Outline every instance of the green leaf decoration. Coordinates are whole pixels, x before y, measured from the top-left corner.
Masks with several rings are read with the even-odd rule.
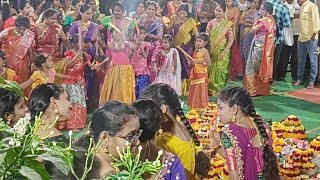
[[[25,95],[24,97],[23,91],[19,84],[16,82],[3,79],[0,75],[0,88],[2,88],[15,93],[19,96],[23,98],[25,98]]]
[[[19,171],[21,174],[22,175],[30,180],[42,180],[41,176],[34,170],[26,166],[22,166],[20,170]]]
[[[40,175],[42,180],[49,179],[50,179],[50,177],[44,166],[43,162],[42,162],[35,160],[30,160],[26,162],[26,166],[27,166],[33,169]]]
[[[39,157],[44,160],[49,161],[55,165],[63,174],[68,175],[70,171],[70,167],[60,158],[59,157],[51,156],[50,154],[46,153],[39,156]]]
[[[5,152],[3,153],[1,153],[0,156],[0,167],[1,165],[4,161],[6,157],[7,153]]]

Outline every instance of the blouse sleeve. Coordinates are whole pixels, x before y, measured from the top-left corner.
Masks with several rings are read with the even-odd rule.
[[[211,28],[212,30],[213,25],[213,21],[209,21],[206,28],[206,33],[210,33]]]
[[[229,171],[232,171],[237,170],[236,155],[235,149],[234,149],[230,138],[226,133],[222,133],[221,136],[221,142],[224,149],[224,150],[226,157],[226,161]]]

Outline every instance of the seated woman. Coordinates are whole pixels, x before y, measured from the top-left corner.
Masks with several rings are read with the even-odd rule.
[[[270,130],[264,122],[262,117],[258,115],[253,104],[253,102],[248,91],[239,87],[230,87],[222,90],[217,102],[218,104],[219,110],[218,114],[222,123],[225,124],[223,131],[220,136],[215,130],[210,140],[214,150],[220,150],[219,153],[226,156],[226,162],[229,173],[229,179],[247,180],[256,179],[275,179],[279,180],[279,173],[277,163],[277,159],[272,149],[272,142]]]
[[[152,161],[156,160],[159,151],[163,149],[154,143],[154,138],[157,131],[159,131],[161,125],[164,120],[160,106],[151,100],[143,99],[133,103],[132,105],[136,108],[139,113],[140,129],[143,131],[139,139],[142,146],[142,160],[144,161],[147,159]],[[166,151],[162,156],[162,161],[164,168],[154,175],[148,174],[144,176],[144,179],[162,179],[167,180],[186,179],[185,171],[183,166],[179,158],[171,153]]]
[[[66,138],[64,138],[62,132],[59,131],[57,126],[59,122],[65,121],[71,118],[71,113],[70,115],[71,106],[67,95],[62,86],[51,83],[42,84],[33,89],[28,102],[28,106],[31,113],[32,120],[34,120],[37,116],[41,115],[41,118],[43,121],[37,133],[41,138],[45,138],[50,141],[68,142]]]
[[[28,108],[25,106],[24,101],[24,97],[20,96],[14,91],[10,91],[6,89],[2,88],[0,88],[0,118],[11,127],[13,127],[19,119],[25,117],[26,113],[28,112]]]
[[[126,142],[129,142],[132,151],[138,151],[138,147],[140,143],[139,140],[142,131],[138,129],[140,126],[138,116],[136,110],[127,104],[117,101],[109,101],[102,106],[93,113],[91,125],[91,130],[90,134],[83,137],[78,140],[75,145],[78,152],[74,159],[74,164],[78,165],[74,167],[75,169],[75,173],[80,177],[82,176],[85,165],[86,165],[85,158],[86,149],[88,149],[90,138],[92,137],[97,144],[100,139],[101,141],[101,146],[100,150],[96,153],[95,158],[92,169],[88,175],[86,179],[102,179],[106,177],[111,176],[116,172],[113,166],[112,167],[113,159],[109,155],[119,160],[119,155],[116,149],[118,147],[121,149],[126,147]]]
[[[159,146],[172,153],[179,157],[186,171],[186,179],[194,179],[196,175],[202,177],[206,177],[210,168],[210,161],[203,152],[199,141],[195,133],[190,125],[188,120],[185,116],[180,103],[179,97],[173,88],[166,84],[159,83],[149,86],[142,94],[142,98],[149,98],[155,101],[160,106],[165,119],[162,128],[163,132],[158,134],[155,139],[155,143]]]

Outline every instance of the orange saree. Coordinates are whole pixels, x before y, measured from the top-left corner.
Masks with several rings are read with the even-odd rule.
[[[32,47],[33,41],[34,43],[35,36],[33,32],[29,30],[26,30],[23,35],[15,33],[15,29],[16,28],[12,27],[5,30],[0,33],[0,41],[2,41],[2,48],[5,53],[6,53],[7,65],[8,67],[16,72],[18,77],[18,83],[20,84],[30,79],[30,73],[29,71],[30,67],[30,62],[29,51]],[[24,95],[29,95],[29,88],[27,88],[24,93],[28,93]]]
[[[273,71],[274,51],[275,47],[274,46],[275,40],[276,26],[276,22],[272,16],[268,16],[261,19],[257,21],[257,22],[253,27],[253,29],[257,30],[250,51],[246,66],[246,69],[244,79],[244,87],[250,92],[251,96],[257,96],[259,95],[264,96],[270,94],[270,85],[272,81]]]

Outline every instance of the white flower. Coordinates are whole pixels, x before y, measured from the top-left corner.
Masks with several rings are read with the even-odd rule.
[[[11,139],[8,144],[11,146],[21,146],[21,142],[15,139]]]
[[[140,145],[138,148],[139,152],[140,151],[142,150],[142,146]]]
[[[130,143],[127,141],[126,142],[126,146],[129,146]]]
[[[50,131],[49,136],[50,134],[50,136],[54,134],[54,131]]]
[[[28,124],[29,126],[30,120],[31,118],[29,113],[28,112],[25,116],[25,117],[19,119],[14,126],[13,129],[15,132],[16,134],[17,132],[18,136],[22,136],[25,135],[25,134],[27,130]]]
[[[71,130],[69,130],[68,135],[71,137],[73,133]]]
[[[158,153],[159,157],[160,156],[163,154],[163,150],[160,150]]]

